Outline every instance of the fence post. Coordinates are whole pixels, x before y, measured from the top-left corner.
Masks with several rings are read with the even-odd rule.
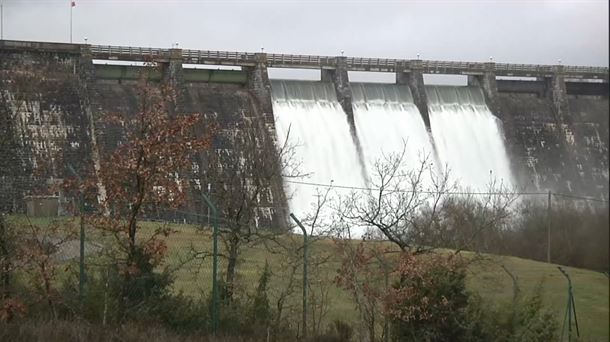
[[[84,216],[84,200],[83,191],[81,188],[79,191],[79,203],[80,225],[80,232],[79,255],[79,301],[82,303],[84,299],[84,290],[86,278],[85,271],[85,262],[84,258],[85,250],[85,241]],[[77,178],[79,182],[79,186],[82,185],[82,179],[70,164],[67,167],[70,172]]]
[[[303,291],[302,296],[303,306],[302,321],[303,339],[307,339],[307,277],[308,251],[308,247],[307,232],[305,228],[302,224],[296,217],[292,212],[290,216],[296,223],[299,226],[303,233]]]
[[[201,193],[202,197],[212,211],[213,221],[213,259],[212,292],[212,330],[214,335],[218,334],[217,333],[219,316],[219,298],[218,281],[217,277],[218,273],[218,213],[216,208],[209,198],[205,194],[202,189]]]
[[[562,267],[558,266],[558,268],[560,271],[566,278],[568,282],[568,301],[566,311],[566,316],[564,316],[564,320],[562,325],[560,341],[563,341],[563,336],[565,329],[566,318],[568,322],[568,341],[572,341],[572,316],[574,316],[577,338],[580,337],[574,299],[573,290],[571,279],[566,271]]]
[[[547,206],[547,263],[551,263],[551,196],[552,194],[550,190],[548,191]]]

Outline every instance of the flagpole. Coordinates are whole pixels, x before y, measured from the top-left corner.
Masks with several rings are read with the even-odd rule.
[[[72,34],[72,22],[73,6],[74,8],[72,0],[70,0],[70,43],[74,42],[73,41]]]
[[[0,40],[3,40],[3,26],[4,22],[3,17],[3,0],[0,0]]]

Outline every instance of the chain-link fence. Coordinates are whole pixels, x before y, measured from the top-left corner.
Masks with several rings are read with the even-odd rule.
[[[211,334],[234,334],[270,340],[288,340],[332,334],[336,336],[363,336],[367,319],[372,321],[372,334],[383,340],[389,340],[391,327],[381,298],[397,284],[394,263],[399,252],[389,241],[336,240],[331,237],[315,236],[305,243],[304,235],[294,233],[274,234],[264,231],[246,237],[231,233],[230,222],[219,216],[217,231],[217,253],[214,253],[214,213],[174,210],[162,213],[163,220],[150,218],[138,222],[135,243],[131,244],[119,227],[108,227],[88,215],[56,218],[40,217],[3,216],[3,249],[16,252],[11,258],[4,256],[3,263],[19,274],[3,284],[3,295],[25,298],[23,303],[57,318],[73,315],[104,325],[113,325],[128,321],[144,323],[161,322],[175,329],[194,329]],[[469,287],[493,300],[500,301],[514,291],[513,281],[500,271],[500,266],[511,270],[523,289],[533,289],[540,279],[546,279],[547,285],[543,291],[551,308],[560,319],[564,316],[566,282],[553,279],[561,276],[555,267],[512,258],[484,257],[481,262],[484,266],[474,266]],[[572,272],[574,280],[570,288],[569,315],[577,311],[580,322],[579,333],[592,337],[607,336],[608,331],[597,327],[595,322],[608,317],[607,288],[607,276],[583,271]],[[389,262],[385,264],[374,258],[365,259],[379,270],[384,269],[385,278],[368,278],[371,269],[361,268],[357,279],[349,285],[337,280],[348,261],[353,262],[367,253],[358,254],[359,247],[364,250],[380,248]],[[546,250],[544,242],[557,240],[566,232],[558,228],[563,217],[557,206],[548,210],[550,227],[542,220],[542,238],[551,231],[551,239],[540,241],[541,249]],[[378,293],[375,297],[368,297],[366,290],[355,288],[356,283]],[[363,301],[372,298],[378,300],[369,308]],[[214,283],[214,255],[217,260],[217,277]],[[561,329],[567,332],[570,322]],[[588,282],[600,283],[591,287]]]

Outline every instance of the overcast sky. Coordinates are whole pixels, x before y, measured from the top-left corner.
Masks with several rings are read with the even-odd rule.
[[[77,0],[73,12],[73,34],[75,42],[82,42],[85,36],[93,44],[169,47],[176,41],[181,48],[218,50],[260,51],[261,46],[268,52],[306,54],[339,55],[342,49],[346,55],[368,57],[413,58],[419,53],[422,59],[484,61],[491,56],[498,62],[554,64],[561,58],[563,64],[608,66],[608,1],[396,1],[370,0],[366,1],[314,0],[305,1],[275,0],[210,1],[180,0]],[[4,39],[69,42],[70,0],[4,0]]]

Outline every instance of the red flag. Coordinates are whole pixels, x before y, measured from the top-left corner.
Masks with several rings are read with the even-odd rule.
[[[75,7],[76,6],[76,2],[75,1],[71,1],[71,7]]]

